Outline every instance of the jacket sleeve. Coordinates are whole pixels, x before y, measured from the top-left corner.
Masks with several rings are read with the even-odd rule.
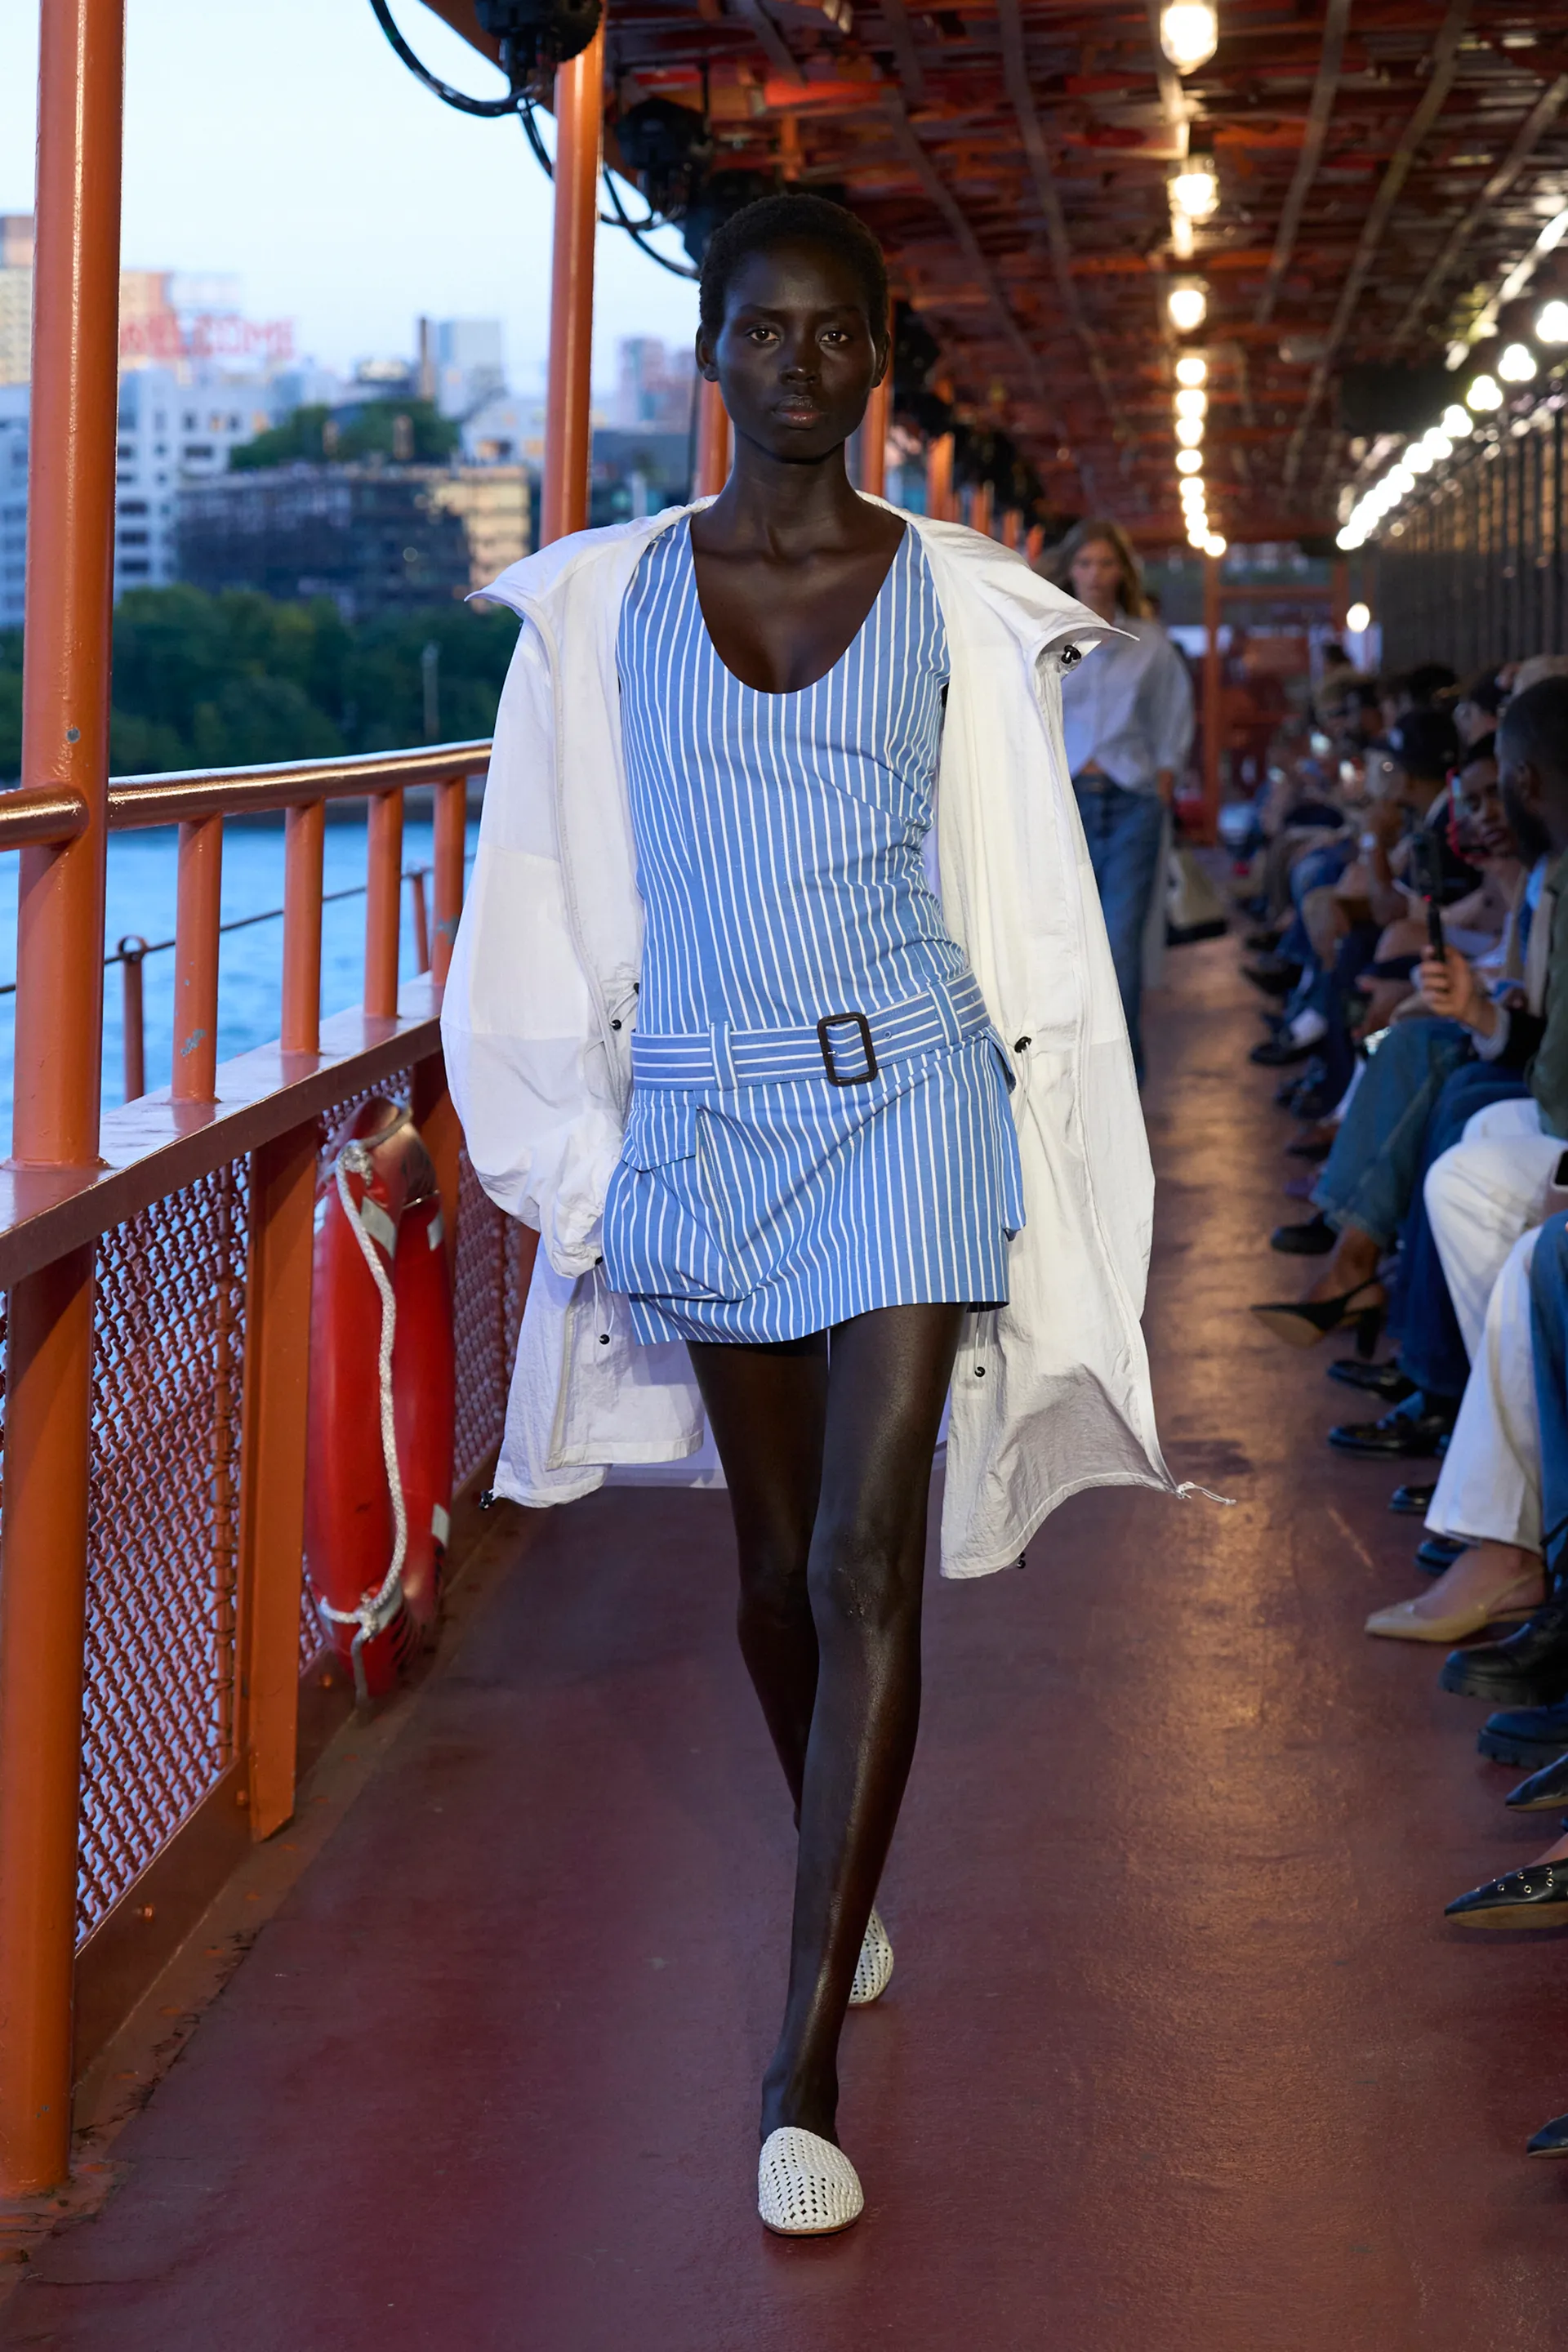
[[[574,943],[556,831],[552,687],[546,660],[532,627],[524,622],[499,709],[479,846],[445,990],[441,1027],[448,1079],[476,1176],[498,1207],[538,1229],[551,1265],[564,1276],[584,1273],[598,1260],[604,1195],[620,1147],[621,1121],[595,1003]]]
[[[1550,1135],[1568,1139],[1568,887],[1558,887],[1551,940],[1543,1023],[1533,1058],[1526,1074],[1531,1093],[1540,1107],[1543,1129]]]

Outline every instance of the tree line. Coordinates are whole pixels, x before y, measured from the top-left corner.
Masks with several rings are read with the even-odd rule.
[[[130,590],[114,613],[110,768],[117,774],[261,763],[417,745],[426,740],[424,648],[436,645],[437,739],[452,741],[489,735],[518,625],[510,614],[441,605],[422,613],[348,624],[330,599],[285,604],[243,589],[209,594],[186,585]],[[16,780],[21,763],[22,639],[19,632],[0,632],[0,780]]]

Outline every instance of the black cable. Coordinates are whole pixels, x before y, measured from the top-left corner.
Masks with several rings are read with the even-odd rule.
[[[697,268],[670,260],[647,241],[647,231],[660,224],[658,215],[650,209],[647,220],[641,223],[634,223],[626,215],[610,171],[606,167],[603,175],[607,194],[615,210],[615,218],[600,214],[601,221],[622,227],[644,253],[669,273],[687,280],[695,280],[700,276]]]
[[[393,19],[386,0],[371,0],[372,8],[382,28],[398,57],[421,82],[445,102],[459,110],[480,117],[498,118],[519,110],[520,97],[515,89],[500,99],[482,100],[467,95],[437,78],[422,63],[403,37]]]

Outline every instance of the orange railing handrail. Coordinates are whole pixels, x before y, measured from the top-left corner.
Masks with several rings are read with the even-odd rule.
[[[436,746],[247,768],[180,771],[110,779],[108,825],[117,832],[223,816],[265,814],[321,801],[368,797],[447,782],[455,773],[485,767],[491,751],[489,738]],[[68,787],[37,786],[0,793],[0,852],[26,844],[67,842],[86,830],[87,803]]]

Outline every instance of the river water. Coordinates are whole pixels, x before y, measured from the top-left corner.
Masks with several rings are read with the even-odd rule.
[[[111,835],[108,854],[106,950],[111,953],[121,937],[137,933],[151,943],[173,939],[176,899],[176,834],[173,828]],[[220,1061],[277,1037],[279,1023],[282,922],[267,920],[226,937],[221,943],[218,1045]],[[222,903],[225,922],[282,907],[284,830],[276,825],[229,825],[225,831]],[[361,895],[323,909],[322,1011],[324,1016],[362,1001],[365,900]],[[150,1092],[170,1083],[174,959],[171,951],[148,956],[143,964],[146,1084]],[[367,832],[362,818],[325,826],[324,890],[329,893],[364,884]],[[107,1110],[123,1100],[122,974],[117,963],[105,972],[102,1104]],[[14,855],[0,860],[0,982],[14,982],[18,861]],[[0,1148],[8,1146],[11,1119],[15,996],[0,996]],[[404,828],[404,871],[433,863],[432,824],[411,816]],[[409,890],[405,887],[400,970],[406,979],[416,971]],[[470,853],[478,824],[469,824]]]

